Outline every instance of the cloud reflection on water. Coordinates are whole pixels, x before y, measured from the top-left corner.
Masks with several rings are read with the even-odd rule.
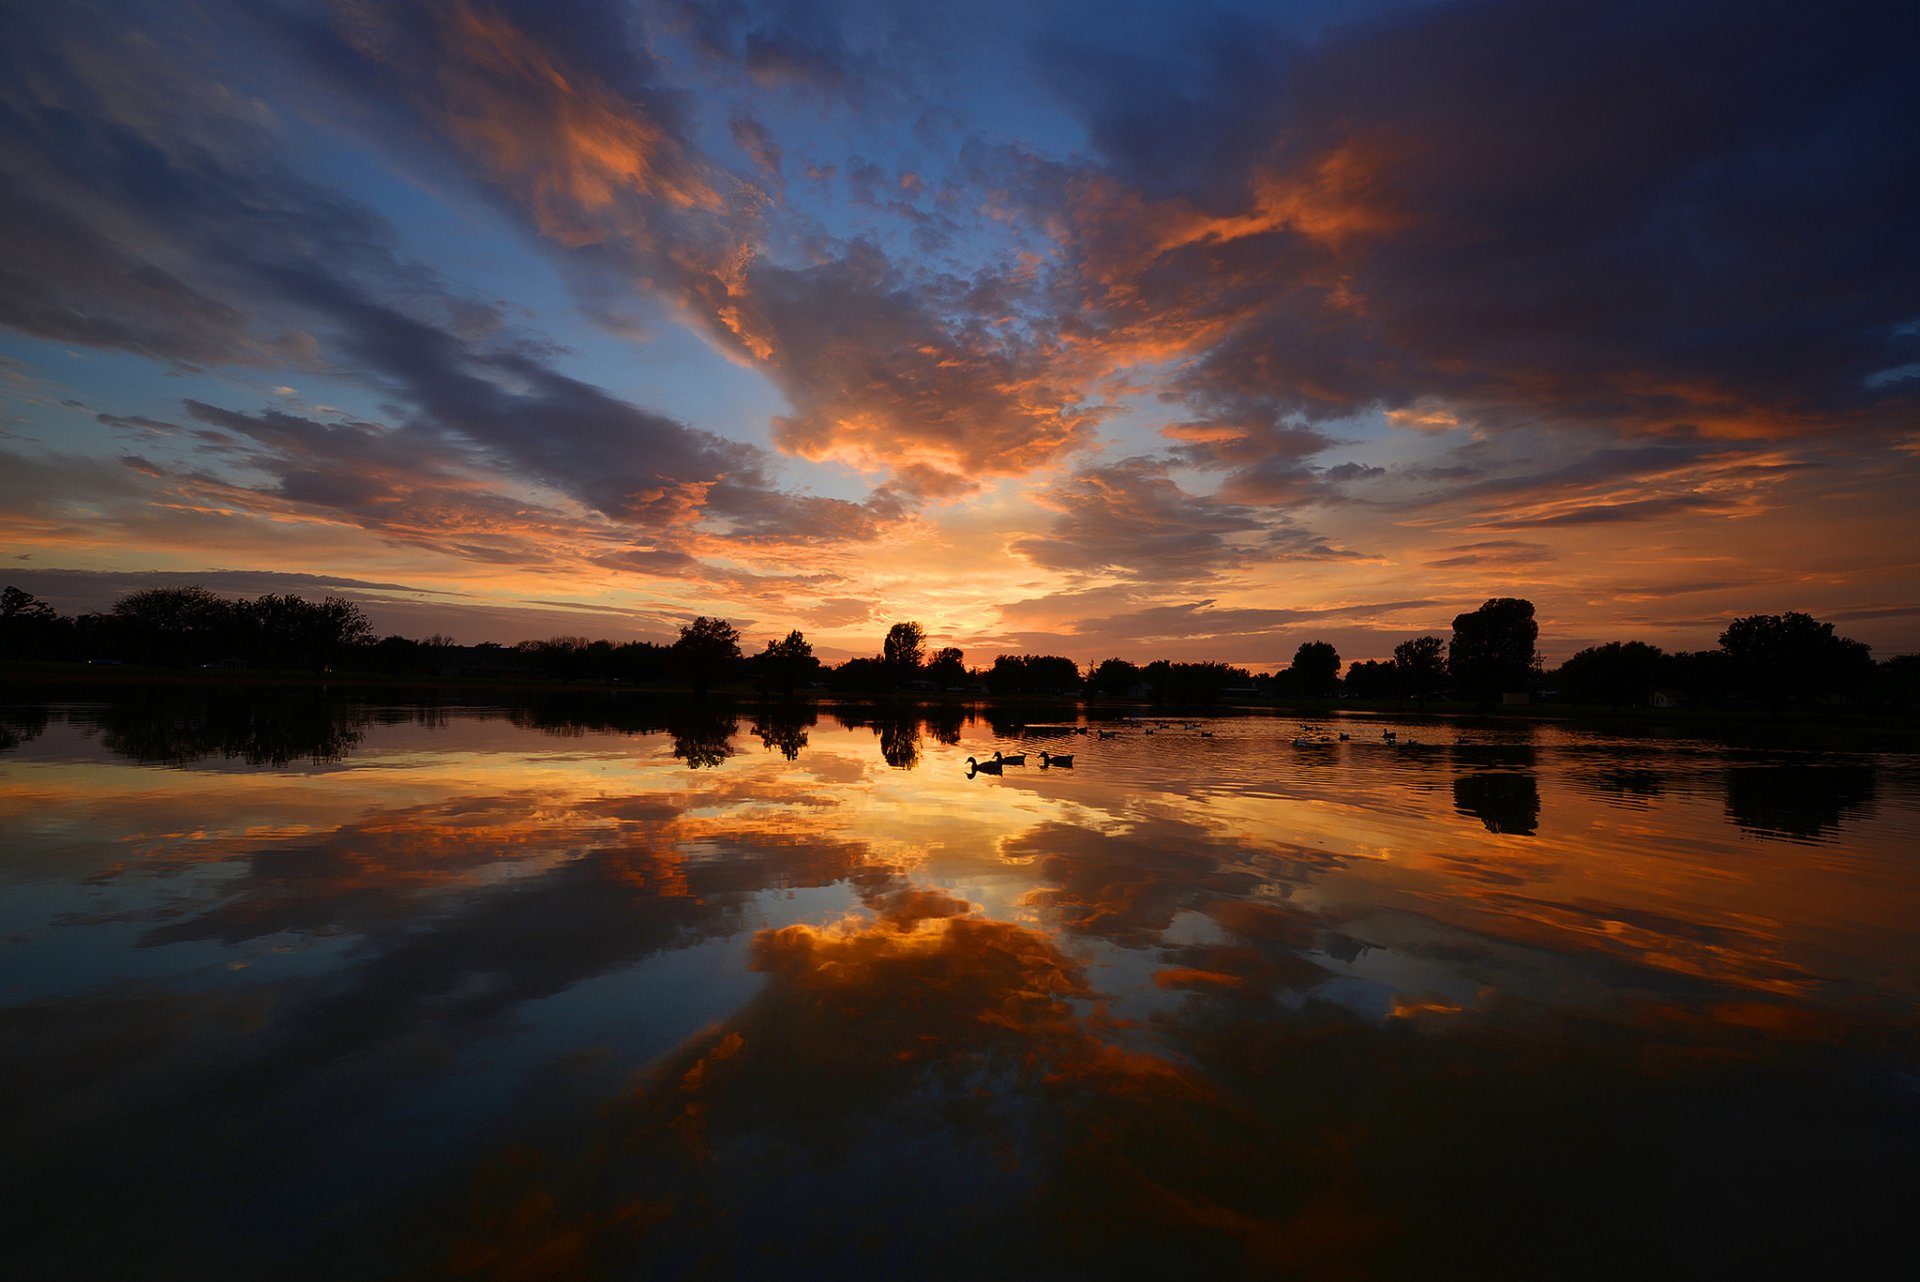
[[[1916,1183],[1896,1071],[1914,1070],[1915,879],[1899,858],[1917,806],[1906,775],[1840,765],[1828,845],[1766,839],[1721,811],[1715,784],[1753,767],[1695,744],[1631,755],[1562,731],[1406,753],[1351,745],[1309,760],[1278,721],[1220,722],[1215,739],[1082,741],[1080,769],[967,781],[962,758],[1025,745],[1015,727],[893,715],[802,717],[744,708],[762,748],[742,752],[736,714],[596,705],[572,718],[557,704],[508,716],[351,710],[308,719],[308,737],[257,730],[289,766],[264,770],[205,714],[175,732],[147,713],[57,710],[8,754],[0,814],[26,840],[2,869],[23,926],[5,939],[0,1064],[18,1173],[0,1191],[46,1229],[18,1247],[30,1264],[70,1258],[111,1272],[162,1257],[215,1277],[282,1267],[296,1245],[314,1263],[408,1259],[428,1276],[860,1273],[1055,1275],[1083,1272],[1383,1276],[1541,1270],[1610,1207],[1590,1261],[1629,1272],[1713,1242],[1720,1262],[1798,1257],[1779,1229],[1814,1206],[1873,1237]],[[1714,1193],[1646,1181],[1666,1169],[1695,1171]],[[146,1208],[110,1233],[92,1232],[107,1204]],[[917,768],[891,769],[901,739],[914,740]],[[66,980],[34,996],[14,983],[37,976]]]

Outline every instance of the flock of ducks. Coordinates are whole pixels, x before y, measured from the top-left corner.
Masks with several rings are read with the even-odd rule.
[[[1336,738],[1321,732],[1317,732],[1295,737],[1291,743],[1297,748],[1312,748],[1332,745],[1350,741],[1351,737],[1347,732],[1339,732]],[[1381,734],[1381,740],[1387,747],[1421,747],[1419,738],[1410,736],[1404,741],[1399,740],[1398,731],[1384,730]]]
[[[979,760],[971,756],[966,759],[970,776],[977,773],[1000,774],[1006,766],[1025,766],[1027,759],[1027,753],[1005,754],[997,750],[991,759]],[[1072,768],[1074,761],[1073,754],[1053,754],[1043,750],[1039,754],[1041,768]]]
[[[979,774],[1001,774],[1007,766],[1026,766],[1028,755],[1026,751],[1010,754],[996,750],[991,758],[966,757],[969,777]],[[1292,739],[1292,746],[1302,749],[1328,747],[1351,741],[1351,735],[1343,731],[1333,735],[1309,726],[1306,732]],[[1074,754],[1057,754],[1043,750],[1038,753],[1040,768],[1073,768]],[[1397,748],[1422,746],[1420,740],[1410,735],[1403,740],[1396,730],[1382,730],[1379,741],[1385,746]],[[1102,740],[1118,738],[1122,731],[1077,726],[1069,728],[1071,733],[1082,735],[1092,734]],[[1185,722],[1182,727],[1205,738],[1213,738],[1213,731],[1204,729],[1198,722]],[[1174,722],[1157,722],[1144,727],[1144,734],[1149,735],[1174,728]]]

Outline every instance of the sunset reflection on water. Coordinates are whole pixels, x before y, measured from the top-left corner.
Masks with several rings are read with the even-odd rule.
[[[1662,1275],[1832,1263],[1897,1238],[1920,1189],[1920,1082],[1914,1013],[1920,970],[1920,769],[1910,755],[1763,753],[1681,738],[1616,738],[1541,724],[1398,724],[1419,746],[1387,747],[1374,721],[1341,720],[1352,741],[1295,749],[1301,723],[1277,716],[1118,724],[1114,739],[942,710],[580,705],[440,710],[311,702],[11,709],[0,770],[5,920],[0,927],[0,1068],[9,1161],[0,1191],[28,1229],[1,1248],[38,1276],[616,1277],[1237,1275],[1318,1277]],[[999,748],[1035,763],[969,778],[964,762]],[[1072,769],[1041,768],[1040,749],[1074,753]]]

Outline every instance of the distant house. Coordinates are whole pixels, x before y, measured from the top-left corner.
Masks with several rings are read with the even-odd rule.
[[[1683,703],[1683,697],[1679,691],[1668,688],[1657,688],[1649,693],[1649,706],[1658,709],[1669,709],[1681,707]]]

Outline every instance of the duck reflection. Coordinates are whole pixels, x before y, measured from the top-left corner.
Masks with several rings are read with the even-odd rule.
[[[1873,813],[1877,790],[1876,768],[1869,762],[1851,763],[1799,763],[1731,766],[1726,773],[1726,812],[1729,819],[1743,830],[1757,835],[1810,841],[1824,839],[1851,819]]]

